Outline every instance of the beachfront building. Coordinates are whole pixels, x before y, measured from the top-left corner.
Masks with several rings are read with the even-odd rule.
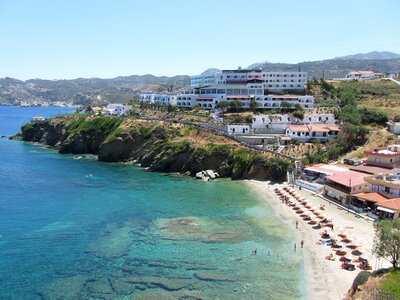
[[[235,135],[246,135],[250,134],[250,126],[248,125],[229,125],[228,124],[227,129],[228,134]]]
[[[383,174],[367,176],[366,175],[365,180],[368,185],[368,192],[356,194],[354,196],[356,200],[362,203],[369,209],[371,216],[379,218],[400,218],[400,173],[392,173],[390,174]]]
[[[385,168],[392,169],[396,167],[400,167],[400,145],[391,145],[386,148],[372,150],[368,149],[364,151],[367,158],[364,163],[370,166],[375,166]]]
[[[289,125],[299,125],[322,124],[328,124],[332,125],[336,124],[336,120],[334,114],[304,114],[303,119],[296,118],[292,115],[288,114],[275,114],[273,115],[254,115],[252,122],[252,129],[257,129],[286,130]]]
[[[388,121],[390,122],[387,122],[389,132],[394,133],[392,134],[400,135],[400,122]]]
[[[342,173],[350,170],[347,168],[334,165],[326,164],[320,163],[322,164],[317,164],[309,166],[304,168],[303,172],[299,178],[295,180],[295,184],[303,188],[310,190],[314,192],[322,192],[324,188],[324,185],[326,181],[326,177]]]
[[[129,105],[117,104],[108,104],[107,107],[104,108],[103,112],[104,114],[117,115],[124,115],[130,112],[132,108],[133,107]]]
[[[364,179],[366,174],[353,171],[349,170],[349,171],[339,173],[325,177],[326,181],[324,187],[325,195],[343,204],[349,204],[350,196],[359,193],[364,192],[367,188],[367,184]]]
[[[377,73],[373,71],[367,70],[365,71],[352,71],[347,74],[346,77],[347,80],[367,80],[383,78],[385,74],[381,73]]]
[[[286,130],[286,135],[293,140],[297,140],[301,142],[306,142],[312,139],[316,139],[321,141],[325,141],[331,139],[336,138],[341,128],[337,125],[320,125],[289,125]]]
[[[150,104],[160,105],[167,106],[169,105],[176,106],[177,95],[172,93],[142,93],[144,94],[140,94],[139,99],[145,103]]]

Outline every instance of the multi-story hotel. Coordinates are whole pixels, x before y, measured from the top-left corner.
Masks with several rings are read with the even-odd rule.
[[[251,80],[256,80],[262,84],[264,89],[271,91],[292,90],[302,90],[307,81],[307,72],[265,72],[260,69],[246,70],[248,69],[228,70],[224,70],[220,71],[216,69],[211,69],[199,75],[191,76],[191,86],[194,87],[212,85],[239,84],[245,84]]]
[[[307,79],[307,74],[304,72],[264,72],[260,70],[228,70],[218,71],[212,69],[202,74],[192,77],[191,83],[192,87],[187,91],[177,94],[141,94],[140,98],[142,101],[164,105],[173,105],[184,108],[192,108],[197,105],[204,109],[212,110],[216,108],[217,104],[222,101],[226,101],[230,103],[234,101],[240,101],[243,108],[249,108],[252,101],[258,102],[258,108],[269,109],[291,108],[294,109],[299,106],[306,110],[310,110],[314,108],[314,96],[285,95],[275,95],[270,92],[275,91],[303,89]]]

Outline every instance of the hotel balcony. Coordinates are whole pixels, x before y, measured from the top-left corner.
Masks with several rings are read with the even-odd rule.
[[[340,184],[327,180],[325,184],[325,185],[342,192],[348,194],[350,193],[350,188]]]
[[[386,163],[382,162],[378,162],[371,160],[366,160],[365,163],[367,165],[381,167],[391,169],[400,165],[399,162]]]
[[[389,177],[385,177],[388,175],[383,175],[380,177],[373,175],[375,176],[368,176],[363,179],[368,183],[368,184],[385,187],[396,189],[400,189],[400,180],[389,180],[384,178],[391,178]]]

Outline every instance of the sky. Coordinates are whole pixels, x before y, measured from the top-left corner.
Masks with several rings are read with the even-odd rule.
[[[267,0],[144,0],[140,1],[130,0],[0,0],[0,77],[10,77],[24,80],[33,78],[54,79],[69,79],[83,77],[111,78],[119,76],[151,74],[159,76],[190,75],[199,74],[208,68],[233,69],[264,61],[293,63],[326,59],[345,55],[375,51],[388,51],[400,53],[400,28],[399,24],[400,0],[354,0],[350,1],[296,0],[273,1]]]

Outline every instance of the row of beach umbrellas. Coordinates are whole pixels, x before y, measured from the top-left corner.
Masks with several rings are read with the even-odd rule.
[[[334,232],[332,220],[324,211],[324,207],[322,206],[317,207],[310,202],[306,197],[299,195],[293,188],[286,186],[282,188],[276,188],[275,191],[279,196],[286,200],[286,202],[303,220],[308,222],[309,225],[315,226],[315,228],[323,228],[324,230],[320,232],[321,240],[326,242],[330,245],[333,252],[338,256],[340,261],[348,263],[352,262],[369,261],[371,258],[362,252],[359,245],[355,239],[352,239],[346,229],[338,226]]]

